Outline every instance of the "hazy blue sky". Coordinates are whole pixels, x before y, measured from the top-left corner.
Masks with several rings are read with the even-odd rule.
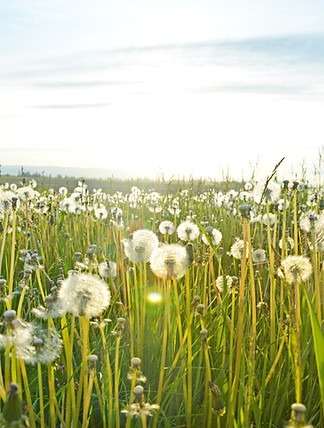
[[[0,0],[0,164],[49,165],[139,170],[142,174],[155,176],[162,171],[166,174],[203,176],[219,178],[228,167],[231,177],[249,176],[252,166],[259,158],[259,177],[266,176],[283,156],[287,157],[281,169],[282,174],[299,171],[304,159],[310,172],[324,141],[323,111],[324,103],[324,2],[319,0],[216,1],[206,0],[124,0],[120,1],[100,0]]]

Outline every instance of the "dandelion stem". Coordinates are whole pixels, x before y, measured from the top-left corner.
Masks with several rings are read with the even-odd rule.
[[[41,363],[38,362],[37,365],[38,378],[39,398],[40,412],[41,426],[42,428],[45,426],[44,409],[43,391],[42,378],[42,372]]]
[[[0,274],[2,274],[2,267],[3,257],[4,253],[5,245],[7,234],[8,225],[9,213],[7,213],[5,219],[4,227],[2,232],[3,234],[1,243],[0,258]]]
[[[20,364],[23,381],[24,382],[25,392],[28,407],[29,419],[31,428],[36,428],[32,401],[30,393],[29,383],[28,381],[26,369],[24,362],[21,360],[19,360]]]
[[[115,382],[114,386],[115,398],[115,420],[116,428],[120,428],[120,424],[119,405],[119,351],[121,336],[118,334],[116,341],[115,358],[115,368],[114,366],[115,374]]]
[[[165,305],[164,317],[163,334],[162,345],[160,365],[160,370],[158,388],[156,402],[157,405],[160,405],[162,397],[164,375],[166,359],[167,342],[168,336],[168,321],[170,313],[170,282],[168,279],[164,284],[164,293],[165,299],[164,297]],[[153,424],[153,428],[156,428],[158,419],[158,412],[156,412],[154,416]]]
[[[9,291],[7,307],[9,309],[11,309],[12,303],[13,284],[14,274],[15,254],[16,234],[16,222],[17,214],[16,210],[13,210],[12,229],[11,253],[10,264],[9,285]]]

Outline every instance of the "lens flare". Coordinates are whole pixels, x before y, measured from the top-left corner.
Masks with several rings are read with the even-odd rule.
[[[163,294],[158,291],[149,291],[147,294],[147,299],[148,303],[150,303],[154,305],[157,305],[161,303],[163,299]]]

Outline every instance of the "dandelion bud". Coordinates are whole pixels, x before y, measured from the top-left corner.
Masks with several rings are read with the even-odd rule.
[[[249,219],[249,215],[251,210],[251,206],[249,205],[240,205],[238,208],[240,212],[242,217],[247,219],[248,217]]]
[[[136,357],[135,357],[131,359],[131,363],[135,369],[139,369],[140,368],[141,360],[140,358]]]
[[[188,257],[189,264],[191,264],[194,260],[194,256],[193,245],[190,243],[186,245],[186,250]]]
[[[294,181],[293,184],[293,190],[297,190],[299,182],[298,181]]]
[[[207,336],[208,330],[206,329],[202,329],[200,332],[201,337],[202,341],[202,345],[203,349],[207,349],[208,348],[207,341]]]
[[[0,281],[0,291],[4,291],[6,286],[7,281],[5,279],[1,278]]]
[[[305,416],[306,408],[303,404],[299,403],[293,403],[291,407],[292,411],[291,416],[292,421],[296,422],[297,423],[305,423]]]
[[[81,260],[81,252],[75,252],[74,255],[76,260],[79,261]]]
[[[284,189],[284,190],[288,190],[288,188],[289,180],[285,180],[283,181]]]
[[[49,306],[53,304],[55,300],[54,296],[53,295],[49,295],[45,297],[45,302],[47,306]]]
[[[96,369],[96,364],[98,360],[98,359],[97,355],[93,354],[88,356],[87,360],[89,364],[89,368],[93,370]]]
[[[13,210],[16,210],[17,208],[18,197],[14,196],[13,198],[12,196],[12,206]]]
[[[192,309],[195,309],[198,304],[198,303],[200,300],[200,296],[194,296],[192,301],[191,304]]]
[[[50,288],[50,292],[54,294],[56,294],[58,290],[58,287],[54,285]]]
[[[134,397],[135,395],[134,401],[137,402],[141,402],[143,397],[144,389],[141,385],[138,385],[134,387],[133,391]]]
[[[14,310],[9,310],[5,311],[3,315],[4,315],[4,320],[6,323],[10,323],[16,319],[16,311]]]
[[[16,424],[10,424],[13,422],[15,423],[20,421],[22,417],[22,406],[20,398],[18,392],[18,385],[15,383],[11,383],[9,389],[6,399],[6,401],[3,408],[2,417],[5,422],[5,426],[16,426]]]
[[[87,251],[87,256],[91,259],[93,257],[94,253],[94,249],[93,248],[89,248]]]
[[[212,235],[211,234],[213,231],[213,227],[209,226],[205,228],[205,230],[208,235]]]
[[[212,393],[212,409],[213,413],[217,416],[221,416],[225,414],[226,409],[224,401],[220,390],[218,386],[209,381],[209,387]]]
[[[123,330],[124,328],[125,318],[121,317],[116,319],[118,323],[114,332],[113,333],[115,334],[119,337],[123,336],[122,335]]]
[[[197,311],[199,315],[203,315],[205,309],[205,305],[203,304],[198,304],[197,307]]]

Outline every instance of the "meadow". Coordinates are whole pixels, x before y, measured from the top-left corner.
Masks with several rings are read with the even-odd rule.
[[[86,181],[76,182],[74,188],[41,186],[34,180],[22,180],[21,184],[2,180],[0,191],[0,305],[1,309],[0,342],[1,355],[0,388],[1,426],[62,427],[218,427],[324,427],[324,338],[323,333],[324,291],[323,287],[324,209],[323,188],[306,182],[274,181],[236,183],[235,188],[175,183],[143,189],[133,184],[128,191],[107,191],[89,186]]]

